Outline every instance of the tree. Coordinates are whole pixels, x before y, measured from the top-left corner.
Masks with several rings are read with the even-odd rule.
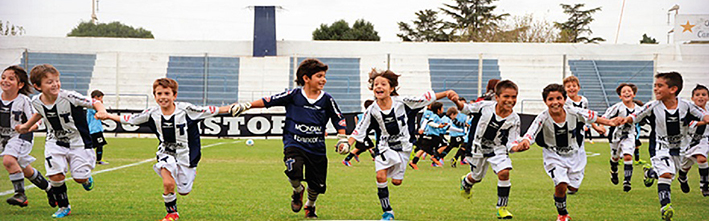
[[[560,29],[560,35],[556,42],[566,42],[577,43],[581,42],[588,43],[596,43],[600,41],[605,41],[605,39],[598,37],[589,38],[587,37],[580,37],[585,33],[591,34],[593,33],[588,26],[593,20],[592,14],[602,9],[599,7],[587,10],[580,10],[585,4],[578,4],[572,5],[560,4],[564,11],[569,17],[567,21],[563,23],[554,22],[556,27]]]
[[[91,22],[81,22],[78,26],[71,30],[72,31],[66,35],[72,37],[106,37],[129,38],[154,38],[151,32],[141,28],[136,29],[130,26],[119,23],[121,22],[101,23],[95,24]]]
[[[643,34],[642,39],[641,41],[640,39],[640,44],[657,44],[660,42],[657,42],[655,38],[650,38],[652,37],[647,36],[647,34]]]
[[[379,41],[380,37],[378,36],[378,32],[374,30],[373,24],[362,19],[358,19],[353,25],[351,29],[348,23],[343,20],[339,20],[333,23],[329,26],[326,24],[321,24],[320,27],[313,31],[313,40],[342,40],[365,41]]]
[[[514,16],[510,19],[506,19],[498,31],[494,33],[489,39],[494,42],[527,42],[546,43],[551,42],[558,38],[558,31],[553,24],[545,20],[534,20],[532,13],[522,16]]]
[[[492,13],[497,6],[491,5],[494,0],[455,0],[455,4],[444,4],[445,8],[440,8],[442,12],[452,17],[457,22],[453,23],[447,23],[455,30],[458,35],[456,40],[461,41],[489,41],[489,37],[499,30],[499,22],[503,21],[506,16],[510,16],[507,13],[498,15]]]
[[[21,26],[13,25],[8,21],[5,22],[5,25],[3,25],[3,21],[1,20],[0,20],[0,36],[12,36],[23,35],[25,32],[24,28]]]
[[[398,22],[399,29],[403,32],[396,35],[404,41],[425,42],[435,42],[448,41],[452,40],[452,28],[443,21],[437,17],[438,12],[430,9],[427,9],[416,12],[417,20],[412,21],[414,27],[404,22]]]

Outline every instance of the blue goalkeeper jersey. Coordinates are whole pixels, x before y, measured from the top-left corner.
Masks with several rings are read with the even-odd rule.
[[[465,126],[467,118],[467,115],[459,112],[455,119],[452,120],[452,122],[451,126],[459,129],[463,131],[464,132],[458,132],[451,130],[448,134],[452,137],[456,137],[465,136],[465,132],[466,128]]]
[[[88,125],[89,127],[89,133],[92,134],[97,133],[105,131],[104,130],[101,120],[95,119],[94,116],[96,113],[97,112],[93,109],[87,109],[86,113]]]
[[[267,97],[262,98],[265,107],[284,106],[286,110],[286,117],[283,129],[283,140],[284,148],[289,147],[297,147],[309,153],[317,155],[326,155],[325,140],[326,124],[329,119],[336,130],[345,129],[346,125],[344,117],[340,111],[333,97],[324,91],[321,92],[317,99],[308,99],[302,88],[295,88],[282,93]]]

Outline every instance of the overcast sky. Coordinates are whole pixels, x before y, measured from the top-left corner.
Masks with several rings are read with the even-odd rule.
[[[100,22],[118,21],[134,27],[141,27],[151,31],[156,39],[175,40],[221,40],[234,41],[251,40],[253,33],[253,11],[248,6],[261,5],[275,5],[284,8],[277,12],[277,40],[310,40],[313,32],[321,23],[329,24],[340,19],[344,19],[351,24],[357,19],[363,19],[372,22],[382,41],[401,41],[395,35],[399,33],[397,22],[402,21],[411,22],[415,17],[414,12],[426,9],[437,9],[445,3],[453,4],[453,0],[282,0],[244,1],[220,0],[99,0],[97,16]],[[63,37],[81,21],[90,21],[91,9],[91,0],[0,0],[0,19],[25,28],[27,36],[40,36]],[[627,0],[618,38],[619,44],[637,44],[644,33],[665,44],[667,40],[667,32],[673,27],[667,23],[667,10],[676,4],[680,5],[680,14],[709,14],[709,0]],[[540,0],[529,1],[523,0],[500,0],[493,3],[498,6],[494,13],[508,13],[514,16],[533,14],[536,19],[561,22],[565,21],[567,17],[558,4],[586,3],[586,9],[602,6],[602,10],[593,16],[596,20],[590,26],[594,37],[603,37],[608,41],[603,44],[614,43],[616,36],[623,1],[593,0],[582,1]]]

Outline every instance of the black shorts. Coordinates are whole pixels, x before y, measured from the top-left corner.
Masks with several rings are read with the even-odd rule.
[[[296,180],[307,181],[309,188],[319,193],[325,193],[326,189],[327,168],[328,162],[326,155],[321,155],[323,156],[308,153],[297,147],[286,147],[284,150],[284,156],[283,160],[286,167],[285,173],[290,180]]]
[[[90,134],[92,141],[93,148],[100,147],[107,145],[107,143],[104,137],[102,132],[98,132],[96,133]]]
[[[434,155],[434,153],[439,147],[448,146],[448,141],[441,136],[431,135],[423,135],[420,141],[420,149],[427,153],[431,155]]]
[[[373,147],[374,147],[374,145],[371,139],[367,136],[366,136],[364,140],[364,142],[356,142],[355,147],[356,148],[360,150],[360,151],[364,151]]]
[[[635,145],[636,147],[640,147],[642,144],[642,142],[638,139],[635,140]]]
[[[464,143],[464,136],[460,136],[456,137],[451,137],[450,146],[449,144],[450,148],[464,147],[462,146]]]

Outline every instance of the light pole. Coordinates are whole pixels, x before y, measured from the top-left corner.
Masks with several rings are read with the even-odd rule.
[[[670,13],[673,11],[675,11],[675,17],[677,16],[680,6],[676,4],[668,10],[667,15],[667,24],[670,25]],[[674,27],[673,26],[669,32],[668,30],[667,37],[667,42],[669,45],[670,41],[670,34],[673,33],[674,29]]]

